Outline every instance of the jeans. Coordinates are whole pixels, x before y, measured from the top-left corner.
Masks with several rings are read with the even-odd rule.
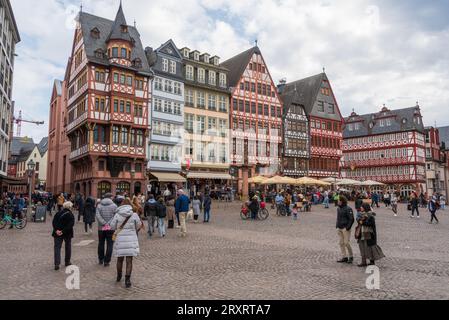
[[[99,241],[98,248],[98,255],[99,261],[103,261],[105,263],[110,263],[111,261],[113,250],[113,242],[112,237],[115,231],[111,230],[109,231],[99,231],[98,234]],[[106,255],[105,252],[105,242],[106,244]]]
[[[337,233],[339,237],[339,244],[341,251],[341,253],[343,258],[353,258],[353,252],[350,243],[351,230],[341,229],[337,229]]]
[[[62,245],[64,241],[65,243],[65,264],[68,265],[71,261],[71,238],[58,237],[54,237],[54,265],[56,266],[60,266],[61,262],[61,255]]]
[[[187,212],[180,212],[179,214],[179,218],[181,229],[180,228],[181,234],[181,236],[186,236],[187,232],[186,224],[186,220]]]
[[[329,207],[329,199],[327,198],[325,198],[323,203],[324,203],[325,208],[328,209]]]
[[[416,211],[418,218],[420,215],[419,210],[417,206],[412,206],[412,211],[411,215],[414,216],[415,211]]]
[[[204,212],[204,220],[205,222],[209,222],[210,218],[210,210],[212,209],[208,208],[210,209],[205,209]]]
[[[431,212],[430,210],[431,216],[431,222],[433,222],[434,218],[438,223],[439,221],[436,215],[436,210],[432,210]]]
[[[166,235],[166,231],[165,218],[158,218],[159,224],[159,232],[161,237],[165,236]]]
[[[155,223],[157,220],[158,219],[154,216],[149,216],[148,219],[148,235],[151,237],[154,232],[154,227]]]
[[[179,213],[175,213],[177,221],[178,226],[181,226],[180,217]]]

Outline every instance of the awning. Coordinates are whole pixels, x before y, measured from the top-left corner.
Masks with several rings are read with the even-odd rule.
[[[188,179],[198,179],[217,180],[231,180],[233,179],[231,175],[226,173],[206,172],[189,172],[187,176]]]
[[[150,172],[150,174],[156,178],[160,182],[169,182],[178,183],[178,182],[182,183],[186,182],[186,179],[180,175],[175,173],[155,172]]]

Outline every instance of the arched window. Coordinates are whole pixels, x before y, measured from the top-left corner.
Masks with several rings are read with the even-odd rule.
[[[97,193],[97,197],[100,199],[102,199],[106,194],[111,192],[111,185],[110,183],[106,181],[103,181],[98,184]]]
[[[129,196],[130,192],[130,183],[126,182],[120,182],[117,184],[116,191],[118,193],[125,194],[126,192]]]
[[[91,33],[91,37],[95,39],[99,39],[100,37],[100,33],[99,29],[95,27],[95,28],[92,29],[90,35]]]

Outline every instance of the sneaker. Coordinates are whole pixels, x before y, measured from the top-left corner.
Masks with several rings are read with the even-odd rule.
[[[394,213],[394,217],[397,217],[399,215],[395,214]]]
[[[364,263],[357,265],[358,267],[363,268],[369,266],[365,263]]]
[[[60,266],[55,266],[54,269],[56,271],[60,270]]]
[[[411,218],[413,218],[411,219],[415,218],[412,214],[410,217]]]
[[[345,258],[338,260],[337,263],[348,263],[349,259],[348,258]]]

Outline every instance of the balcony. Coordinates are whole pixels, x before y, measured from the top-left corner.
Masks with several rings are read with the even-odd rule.
[[[125,154],[131,156],[141,158],[145,158],[146,156],[145,147],[112,145],[100,144],[96,143],[91,146],[87,145],[80,148],[71,152],[70,155],[69,160],[73,160],[80,157],[84,156],[91,152],[94,153],[102,153],[104,156]]]

